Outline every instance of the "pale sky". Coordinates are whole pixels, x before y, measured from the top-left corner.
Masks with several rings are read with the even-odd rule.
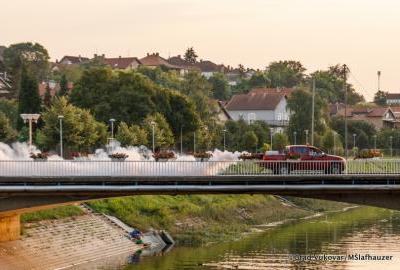
[[[309,72],[338,63],[347,63],[352,71],[351,79],[355,86],[369,101],[377,89],[377,71],[382,70],[381,89],[393,92],[400,91],[400,80],[398,67],[400,62],[400,1],[396,0],[141,0],[11,0],[0,0],[0,44],[6,46],[16,42],[33,41],[41,43],[49,50],[52,60],[59,59],[64,55],[79,55],[92,57],[94,53],[104,54],[109,57],[126,56],[142,57],[148,52],[158,52],[165,57],[182,54],[188,46],[193,46],[201,58],[212,60],[217,63],[236,66],[241,63],[247,67],[264,68],[269,62],[277,60],[300,60]]]

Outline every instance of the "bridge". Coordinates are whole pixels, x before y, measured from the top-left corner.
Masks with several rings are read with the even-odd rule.
[[[36,161],[29,160],[9,161],[0,161],[0,241],[7,241],[19,238],[19,217],[21,213],[42,209],[59,205],[104,198],[137,195],[164,194],[172,195],[185,194],[267,194],[320,199],[382,207],[400,210],[400,160],[378,159],[380,160],[348,160],[345,165],[328,161],[236,161],[171,161],[165,162],[143,161],[110,161],[104,160],[70,161],[58,160]]]

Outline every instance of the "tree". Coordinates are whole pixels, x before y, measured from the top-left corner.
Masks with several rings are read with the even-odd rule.
[[[224,74],[220,73],[215,73],[211,78],[210,76],[209,81],[212,86],[214,99],[221,100],[227,100],[230,96],[230,90],[228,82]]]
[[[299,85],[304,82],[305,76],[304,72],[307,70],[304,67],[300,62],[296,61],[280,61],[276,62],[271,62],[267,68],[267,73],[266,75],[270,84],[269,87],[288,87],[290,88]]]
[[[345,100],[345,92],[343,87],[344,83],[344,78],[343,69],[342,65],[337,65],[329,67],[328,70],[317,71],[312,73],[308,81],[309,86],[313,77],[315,79],[316,89],[316,93],[329,103],[342,102],[342,104]],[[364,101],[364,97],[358,93],[357,93],[352,84],[346,83],[347,92],[348,100],[348,104],[355,104],[359,102]]]
[[[248,81],[248,90],[252,88],[261,87],[266,87],[270,86],[270,82],[269,79],[265,73],[260,71],[255,72]]]
[[[198,55],[196,53],[193,47],[191,47],[187,49],[184,55],[184,59],[188,62],[193,64],[196,63]]]
[[[171,129],[167,121],[163,115],[159,113],[155,113],[155,114],[147,116],[143,121],[142,128],[145,129],[148,135],[148,141],[152,143],[153,127],[153,123],[154,125],[155,146],[158,148],[166,148],[172,146],[174,143],[174,137]]]
[[[297,133],[297,142],[303,141],[304,142],[306,141],[305,136],[305,130],[309,130],[311,133],[312,107],[312,95],[309,90],[304,89],[300,89],[293,92],[287,101],[287,108],[290,110],[291,114],[289,125],[287,132],[291,139],[291,141],[295,141],[292,137],[295,131]],[[320,97],[316,95],[315,102],[315,109],[314,126],[315,134],[324,134],[327,127],[328,122],[329,118],[327,110],[327,105]]]
[[[0,99],[0,112],[3,112],[10,121],[11,124],[14,129],[17,128],[17,123],[20,117],[18,114],[18,104],[16,100]]]
[[[34,76],[29,73],[25,67],[23,66],[21,76],[21,83],[19,95],[18,114],[28,114],[39,113],[41,109],[41,99],[39,95],[38,89],[38,85],[37,81]],[[19,120],[19,127],[23,126],[22,120]]]
[[[254,131],[247,131],[243,133],[241,142],[242,148],[243,149],[250,152],[254,152],[258,145],[258,139]]]
[[[285,149],[285,148],[289,143],[288,137],[283,133],[277,133],[273,135],[273,139],[272,148],[275,150],[281,151]]]
[[[385,92],[380,90],[376,92],[374,96],[374,103],[381,106],[385,106],[386,104],[387,96],[388,92]]]
[[[44,144],[47,149],[54,149],[59,143],[59,136],[60,128],[58,116],[63,114],[63,141],[66,148],[75,151],[88,151],[93,148],[102,145],[106,143],[107,135],[107,129],[105,124],[96,121],[89,111],[71,105],[65,97],[56,97],[49,108],[43,113],[42,118],[44,122],[44,126],[42,130]]]
[[[147,145],[148,141],[148,135],[145,129],[144,129],[137,125],[132,125],[130,126],[124,122],[121,122],[118,128],[118,131],[116,135],[116,139],[120,142],[122,146],[134,146]]]
[[[48,72],[49,62],[49,55],[47,51],[41,44],[37,43],[25,42],[27,43],[21,43],[13,44],[4,50],[3,56],[5,65],[7,69],[11,74],[13,79],[13,84],[17,94],[18,94],[22,73],[22,68],[25,67],[32,75],[36,80],[41,80],[46,78]]]
[[[12,127],[11,122],[3,112],[0,112],[0,142],[7,142],[5,143],[11,142],[16,139],[17,135],[17,133]]]
[[[49,107],[51,105],[51,101],[52,97],[51,94],[51,90],[49,85],[47,82],[46,86],[46,90],[43,100],[44,105],[47,107]]]
[[[64,73],[61,77],[60,82],[60,89],[59,94],[60,96],[64,96],[68,94],[68,82],[65,74]]]

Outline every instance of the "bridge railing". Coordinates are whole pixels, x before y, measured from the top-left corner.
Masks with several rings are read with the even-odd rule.
[[[378,160],[350,160],[346,162],[340,161],[317,161],[313,160],[307,161],[290,160],[286,161],[261,161],[257,160],[241,161],[171,161],[165,162],[143,161],[121,161],[119,162],[103,160],[99,161],[71,161],[67,160],[61,161],[57,160],[39,161],[26,160],[10,161],[0,161],[0,177],[80,177],[84,176],[91,177],[106,177],[167,176],[199,176],[254,175],[263,175],[272,177],[277,174],[284,175],[299,175],[322,174],[328,175],[345,174],[353,175],[358,174],[400,174],[400,159],[380,159]]]

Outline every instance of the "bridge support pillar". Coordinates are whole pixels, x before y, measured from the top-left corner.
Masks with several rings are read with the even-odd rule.
[[[0,242],[10,241],[17,240],[20,238],[20,214],[10,214],[8,215],[0,216]]]

